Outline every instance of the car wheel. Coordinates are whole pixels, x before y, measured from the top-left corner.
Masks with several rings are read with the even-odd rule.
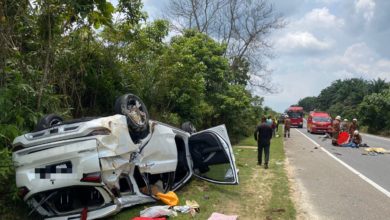
[[[62,124],[63,120],[61,117],[55,114],[50,114],[43,116],[37,124],[35,131],[39,131],[55,126],[53,125],[57,125]]]
[[[122,114],[126,116],[128,125],[131,131],[138,132],[143,132],[147,130],[148,128],[149,119],[149,115],[146,106],[138,96],[129,93],[122,96],[117,99],[115,105],[115,113],[120,114]]]
[[[188,122],[184,122],[181,126],[181,129],[191,134],[196,132],[196,128],[195,127],[191,122],[187,121]]]

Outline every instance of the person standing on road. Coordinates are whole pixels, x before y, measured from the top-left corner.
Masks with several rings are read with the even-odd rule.
[[[262,161],[262,155],[263,149],[265,154],[265,158],[264,169],[268,169],[269,158],[270,154],[270,141],[272,137],[272,129],[266,122],[266,118],[262,116],[261,123],[256,129],[254,133],[254,137],[257,142],[258,146],[258,165],[260,165],[261,167]]]
[[[340,131],[340,124],[341,118],[340,116],[336,116],[335,120],[333,120],[332,125],[332,145],[338,146],[337,145],[337,141]]]
[[[287,134],[288,138],[290,138],[290,134],[291,120],[290,120],[288,115],[286,115],[284,121],[284,138],[285,136],[285,139]]]
[[[348,131],[351,137],[353,136],[355,130],[358,130],[358,126],[359,127],[357,123],[357,119],[355,117],[352,121],[352,122],[349,126],[349,127]]]
[[[276,122],[274,118],[272,120],[272,125],[271,125],[273,137],[277,136],[276,135]]]

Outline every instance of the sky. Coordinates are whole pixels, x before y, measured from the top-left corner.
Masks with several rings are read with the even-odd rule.
[[[272,82],[280,92],[272,94],[267,94],[257,91],[257,95],[264,97],[264,104],[281,113],[292,104],[296,104],[299,100],[308,96],[318,96],[322,89],[330,86],[332,82],[338,79],[359,78],[370,80],[380,78],[390,81],[390,0],[274,0],[270,1],[277,13],[283,15],[287,24],[285,28],[274,32],[269,39],[273,44],[274,58],[268,61],[269,66],[273,71],[272,76]],[[169,0],[144,0],[144,9],[148,12],[150,20],[161,17]]]

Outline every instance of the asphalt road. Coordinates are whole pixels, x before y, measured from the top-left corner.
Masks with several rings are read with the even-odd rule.
[[[364,155],[365,151],[364,148],[358,148],[360,149],[345,147],[336,147],[332,145],[330,139],[324,140],[321,138],[322,134],[309,134],[304,127],[303,129],[298,129],[316,142],[339,158],[341,160],[361,173],[365,176],[373,181],[385,189],[390,192],[390,154],[379,154],[375,156],[368,155]],[[363,142],[367,144],[370,147],[380,147],[390,151],[390,139],[371,135],[362,134]]]
[[[293,178],[297,184],[302,201],[301,205],[302,211],[306,213],[308,217],[303,217],[309,219],[390,219],[390,154],[385,154],[374,156],[362,154],[365,152],[363,148],[358,149],[332,146],[330,139],[322,140],[321,135],[309,134],[305,127],[301,129],[292,129],[292,133],[291,138],[285,138],[285,148],[288,161],[293,170]],[[363,142],[372,147],[382,147],[390,151],[390,139],[368,135],[363,135]]]

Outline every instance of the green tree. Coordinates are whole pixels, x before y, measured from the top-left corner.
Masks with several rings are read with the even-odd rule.
[[[363,101],[359,106],[359,114],[361,118],[361,121],[369,127],[369,132],[373,132],[375,133],[379,131],[390,131],[390,89],[381,91],[381,93],[374,93],[365,97]]]
[[[318,98],[318,108],[325,111],[329,111],[333,115],[340,115],[344,118],[348,118],[357,117],[357,107],[358,105],[368,93],[368,81],[362,79],[354,78],[353,79],[337,80],[328,87],[322,90]]]
[[[390,87],[390,82],[387,82],[383,79],[380,78],[376,79],[375,81],[375,79],[369,82],[369,86],[368,87],[369,93],[379,93],[386,89],[389,89]]]
[[[317,97],[306,97],[304,98],[299,100],[298,102],[298,106],[302,106],[305,112],[309,112],[315,110],[319,110],[318,108],[318,104]]]

